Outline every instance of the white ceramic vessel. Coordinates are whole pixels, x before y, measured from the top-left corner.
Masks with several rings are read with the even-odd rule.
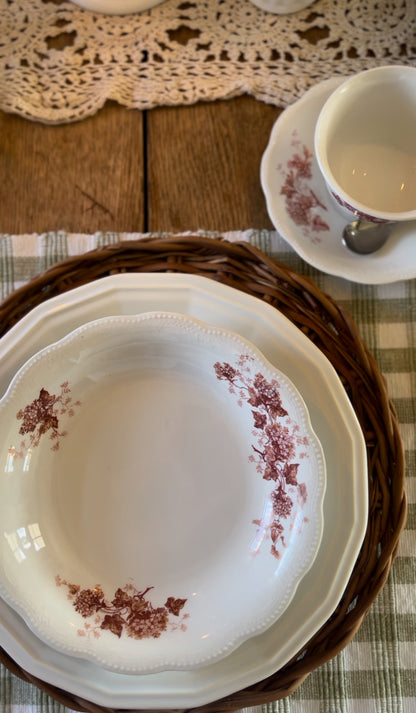
[[[251,0],[252,3],[265,11],[277,14],[290,14],[304,9],[313,3],[315,0]]]
[[[133,316],[114,316],[87,323],[31,358],[18,372],[0,403],[0,463],[0,522],[2,527],[0,593],[24,618],[38,636],[62,652],[89,659],[113,671],[138,674],[164,670],[191,669],[221,659],[247,639],[264,631],[282,614],[315,557],[322,537],[325,472],[323,452],[310,424],[306,406],[293,384],[249,343],[228,330],[211,327],[190,317],[162,311]]]
[[[330,195],[350,220],[357,218],[371,222],[416,221],[416,68],[410,66],[388,65],[366,70],[347,78],[328,98],[321,109],[316,125],[314,141],[315,154]]]
[[[286,373],[302,392],[315,430],[324,449],[328,475],[324,506],[324,531],[321,545],[314,563],[301,582],[291,603],[273,626],[261,635],[250,639],[221,661],[198,669],[142,675],[116,674],[92,663],[59,653],[36,637],[13,609],[0,599],[1,645],[25,670],[45,681],[101,705],[122,708],[166,708],[202,705],[253,684],[278,670],[302,647],[327,619],[337,605],[347,583],[366,530],[367,516],[367,476],[365,443],[353,409],[332,366],[317,348],[288,320],[277,310],[265,303],[241,292],[202,277],[170,274],[126,274],[105,278],[53,298],[33,310],[15,325],[0,341],[0,393],[4,393],[15,370],[34,353],[89,320],[116,314],[134,314],[151,310],[169,310],[189,314],[213,325],[234,330],[255,344],[272,363]]]
[[[164,0],[71,0],[77,5],[84,9],[99,13],[114,15],[122,15],[140,12],[150,9],[164,2]]]
[[[315,126],[324,103],[345,78],[335,77],[318,84],[305,93],[303,97],[285,110],[276,121],[261,162],[261,182],[271,220],[281,235],[305,261],[324,272],[364,284],[382,284],[415,278],[416,274],[416,221],[402,222],[394,227],[386,244],[373,255],[359,255],[349,250],[342,242],[342,233],[348,219],[329,194],[325,181],[319,169],[314,150]]]

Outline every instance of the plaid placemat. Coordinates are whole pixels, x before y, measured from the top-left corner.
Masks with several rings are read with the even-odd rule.
[[[390,395],[397,409],[406,455],[408,507],[408,521],[400,542],[399,552],[386,583],[352,642],[336,657],[313,672],[290,697],[258,708],[244,709],[253,713],[416,713],[416,280],[376,286],[367,286],[324,274],[308,265],[274,232],[253,230],[222,234],[230,240],[245,240],[302,274],[310,276],[323,291],[329,294],[351,313],[387,381]],[[141,237],[137,234],[99,233],[92,235],[77,235],[59,232],[39,235],[0,236],[0,299],[56,262],[69,256],[79,254],[103,245]],[[68,710],[31,685],[20,680],[0,667],[0,707],[6,713],[61,713]]]

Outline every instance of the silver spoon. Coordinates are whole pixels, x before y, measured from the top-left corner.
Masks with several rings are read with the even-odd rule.
[[[386,242],[396,222],[374,223],[363,221],[358,219],[351,222],[345,226],[343,233],[343,242],[351,251],[361,254],[370,254],[380,249]]]

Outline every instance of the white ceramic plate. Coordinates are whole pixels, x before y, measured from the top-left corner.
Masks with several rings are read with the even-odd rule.
[[[367,522],[367,471],[365,442],[354,412],[337,375],[329,362],[302,332],[273,307],[244,293],[202,277],[171,274],[127,274],[104,278],[51,299],[33,310],[0,340],[0,391],[5,391],[16,368],[35,352],[88,320],[114,314],[132,314],[152,310],[172,310],[193,316],[213,325],[232,329],[255,344],[272,363],[286,373],[302,393],[310,414],[312,425],[323,447],[327,466],[327,488],[324,501],[324,531],[321,545],[314,563],[301,582],[291,603],[275,624],[262,634],[249,640],[220,662],[191,671],[166,672],[140,676],[116,674],[93,664],[57,652],[34,636],[18,615],[0,599],[1,645],[22,668],[49,683],[101,705],[124,708],[165,708],[197,706],[220,698],[265,678],[283,666],[310,638],[328,618],[338,604],[347,583],[364,536]]]
[[[287,607],[300,581],[316,557],[323,530],[322,506],[325,488],[325,470],[322,449],[311,427],[306,405],[294,385],[250,343],[232,332],[210,326],[189,316],[159,311],[132,316],[114,316],[89,322],[32,356],[18,372],[0,403],[0,526],[4,536],[0,541],[0,592],[42,640],[64,653],[93,661],[112,671],[133,674],[199,667],[223,658],[243,642],[267,629]]]
[[[71,0],[76,4],[83,8],[94,12],[115,15],[122,15],[145,11],[165,1],[163,0]]]
[[[349,250],[342,242],[342,233],[346,220],[330,197],[314,156],[314,134],[316,122],[324,102],[346,77],[334,77],[317,85],[305,93],[301,99],[289,107],[280,115],[275,124],[261,162],[261,183],[266,199],[268,213],[277,230],[305,261],[324,272],[346,278],[357,283],[380,284],[415,278],[416,274],[416,222],[401,223],[394,228],[388,242],[378,251],[370,255],[359,255]]]

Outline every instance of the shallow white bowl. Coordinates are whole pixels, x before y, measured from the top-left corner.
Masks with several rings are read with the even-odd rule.
[[[244,641],[268,628],[287,607],[300,581],[314,561],[322,535],[325,470],[322,448],[310,425],[307,409],[295,386],[249,343],[235,334],[177,314],[158,312],[128,317],[112,317],[88,323],[34,356],[20,369],[0,403],[1,461],[0,502],[2,572],[0,594],[21,614],[36,634],[59,651],[86,658],[114,671],[139,674],[165,670],[195,668],[222,658]]]

